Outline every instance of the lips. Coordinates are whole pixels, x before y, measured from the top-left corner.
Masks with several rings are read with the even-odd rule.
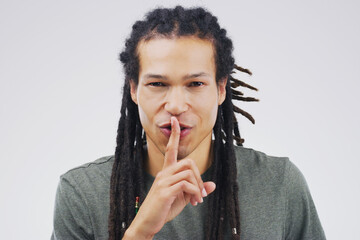
[[[184,124],[180,123],[180,139],[184,138],[186,136],[191,132],[192,127],[188,126]],[[169,138],[171,134],[171,125],[170,123],[166,123],[159,126],[161,131],[165,136]]]

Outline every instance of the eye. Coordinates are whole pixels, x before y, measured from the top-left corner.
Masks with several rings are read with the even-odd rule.
[[[161,82],[152,82],[147,85],[155,87],[161,87],[166,85]]]
[[[191,87],[198,87],[204,85],[204,83],[199,81],[196,81],[192,82],[188,85]]]

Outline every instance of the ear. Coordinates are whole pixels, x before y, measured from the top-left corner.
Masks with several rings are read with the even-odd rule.
[[[130,91],[131,97],[134,103],[137,104],[138,104],[137,99],[137,87],[134,81],[132,80],[129,81],[130,85]]]
[[[221,105],[224,101],[226,97],[226,86],[228,78],[229,77],[225,77],[221,79],[220,79],[218,83],[218,105]]]

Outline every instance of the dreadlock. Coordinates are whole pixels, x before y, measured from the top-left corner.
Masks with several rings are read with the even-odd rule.
[[[211,41],[215,49],[216,79],[217,83],[222,79],[227,77],[226,98],[222,105],[218,107],[217,119],[213,129],[214,135],[214,157],[211,177],[218,187],[209,197],[208,213],[205,225],[206,239],[223,239],[225,219],[229,220],[232,233],[232,239],[240,239],[240,222],[236,162],[233,141],[240,147],[244,141],[240,135],[237,121],[235,116],[235,112],[239,113],[254,123],[253,117],[248,113],[233,104],[232,99],[243,101],[259,101],[254,98],[243,97],[243,93],[234,89],[240,86],[254,90],[257,89],[232,76],[235,70],[251,75],[250,71],[234,64],[232,41],[226,35],[226,30],[220,27],[215,16],[202,8],[183,9],[180,5],[172,9],[158,8],[148,13],[144,21],[137,21],[132,27],[131,35],[126,41],[124,50],[120,55],[120,60],[123,64],[125,73],[121,111],[121,116],[119,121],[116,141],[115,160],[112,170],[110,192],[110,209],[108,229],[110,240],[117,240],[122,238],[127,228],[135,217],[135,197],[140,195],[140,205],[146,196],[144,178],[144,155],[143,145],[146,140],[139,118],[137,105],[132,101],[130,91],[130,79],[138,85],[139,62],[137,47],[140,41],[149,41],[155,37],[174,38],[182,36],[193,36]]]

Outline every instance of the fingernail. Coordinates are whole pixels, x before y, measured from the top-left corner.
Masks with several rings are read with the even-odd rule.
[[[203,198],[201,196],[200,203],[203,203]]]
[[[202,197],[206,197],[207,195],[207,193],[204,187],[202,190]]]
[[[198,204],[197,200],[194,205],[197,206]]]

